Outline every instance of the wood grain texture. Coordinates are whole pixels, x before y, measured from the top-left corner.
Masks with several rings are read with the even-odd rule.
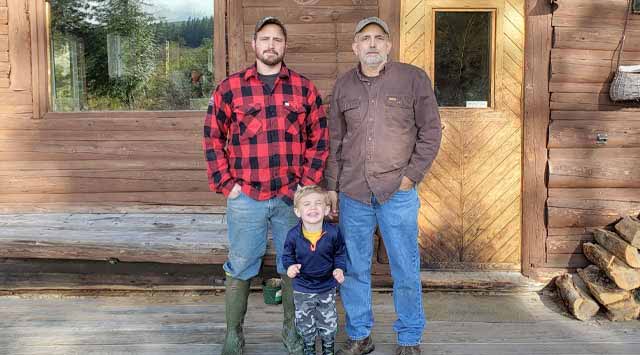
[[[227,228],[221,215],[193,214],[168,215],[162,214],[143,214],[121,215],[99,214],[70,215],[65,214],[2,215],[0,233],[1,257],[24,258],[103,260],[114,259],[131,262],[152,262],[190,264],[219,264],[225,261],[228,253]]]
[[[8,3],[10,9],[9,16],[9,42],[10,46],[9,50],[10,62],[13,70],[10,77],[11,84],[10,88],[16,91],[31,90],[31,65],[30,60],[31,56],[30,35],[30,25],[28,15],[28,2],[25,0],[9,0]]]
[[[422,204],[419,222],[423,265],[444,265],[455,268],[505,267],[510,268],[520,264],[521,246],[520,242],[521,226],[520,189],[523,80],[524,36],[524,3],[520,1],[484,1],[480,2],[450,1],[425,1],[407,0],[402,3],[401,42],[401,60],[425,69],[432,76],[432,57],[433,47],[432,18],[434,9],[458,7],[469,9],[496,8],[497,28],[494,85],[494,110],[480,110],[439,108],[444,129],[440,152],[428,175],[419,187]]]

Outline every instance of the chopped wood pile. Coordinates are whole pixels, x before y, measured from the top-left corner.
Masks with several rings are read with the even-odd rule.
[[[564,303],[570,313],[580,320],[587,320],[594,316],[602,306],[606,312],[607,317],[613,321],[624,321],[638,319],[640,311],[640,220],[633,216],[627,216],[614,225],[614,230],[594,229],[594,235],[595,243],[583,243],[583,254],[594,264],[582,269],[578,269],[578,275],[565,274],[557,277],[555,282]]]

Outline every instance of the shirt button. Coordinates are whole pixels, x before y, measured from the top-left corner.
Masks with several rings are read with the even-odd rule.
[[[371,141],[373,139],[370,137],[368,137],[368,140]]]
[[[371,100],[371,103],[374,104],[375,102],[375,100]]]

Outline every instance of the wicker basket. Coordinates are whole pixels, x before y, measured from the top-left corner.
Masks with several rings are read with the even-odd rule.
[[[626,67],[620,66],[616,72],[611,84],[609,93],[611,101],[621,101],[640,100],[640,66]]]
[[[609,94],[611,101],[632,101],[630,100],[640,101],[640,65],[626,66],[619,65],[622,61],[626,36],[626,32],[629,20],[629,16],[632,11],[632,0],[629,0],[626,16],[618,53],[616,65],[617,69],[610,86]]]

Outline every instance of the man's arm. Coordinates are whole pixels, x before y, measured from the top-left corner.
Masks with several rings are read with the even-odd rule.
[[[229,171],[229,166],[227,154],[225,148],[230,119],[232,112],[230,105],[223,99],[222,84],[215,91],[209,103],[205,120],[204,125],[203,148],[205,152],[209,185],[212,191],[221,192],[226,196],[228,196],[235,184],[233,179]]]
[[[346,128],[344,117],[338,104],[338,100],[340,88],[338,83],[335,84],[330,106],[329,119],[330,152],[327,162],[327,167],[325,171],[325,178],[327,185],[327,189],[331,191],[339,191],[339,183],[338,179],[342,166],[341,155],[342,143]]]
[[[414,104],[415,122],[417,129],[417,137],[416,144],[407,168],[405,172],[405,176],[418,184],[424,177],[430,168],[438,153],[441,141],[442,132],[440,118],[437,104],[430,80],[424,71],[420,71],[418,76],[414,85],[416,100]]]
[[[304,155],[305,161],[303,168],[303,175],[301,179],[301,185],[307,185],[318,184],[322,179],[323,170],[329,153],[329,137],[327,125],[327,118],[322,103],[322,99],[314,85],[310,83],[308,102],[310,109],[307,115],[305,128],[306,134],[306,147]]]

